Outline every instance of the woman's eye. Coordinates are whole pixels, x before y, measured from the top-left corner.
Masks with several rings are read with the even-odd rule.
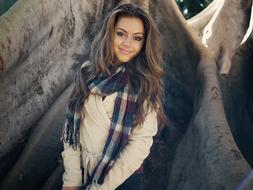
[[[117,32],[115,33],[119,36],[123,36],[124,35],[123,32]]]
[[[134,39],[138,41],[142,41],[142,37],[135,37]]]

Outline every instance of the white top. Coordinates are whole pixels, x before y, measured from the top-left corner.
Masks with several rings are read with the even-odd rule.
[[[103,150],[109,131],[114,104],[115,99],[118,93],[116,92],[106,97],[103,101],[101,96],[91,94],[89,97],[82,110],[80,128],[80,137],[81,149],[75,150],[66,143],[64,143],[64,150],[62,153],[65,171],[63,175],[63,187],[82,186],[81,164],[84,169],[84,185],[86,182],[87,174],[91,175],[92,172],[98,163],[102,155]],[[117,188],[121,184],[138,169],[150,152],[150,148],[153,142],[153,137],[157,132],[158,127],[157,124],[157,116],[155,111],[153,111],[148,113],[142,126],[136,126],[131,132],[129,136],[129,142],[120,154],[118,158],[114,163],[112,167],[106,176],[102,185],[96,184],[94,183],[90,185],[90,190],[112,190]],[[83,119],[83,113],[85,113],[85,117]]]

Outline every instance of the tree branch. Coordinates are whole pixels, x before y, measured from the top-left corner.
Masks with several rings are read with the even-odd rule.
[[[187,20],[187,22],[190,26],[191,27],[197,32],[200,37],[202,37],[203,33],[203,30],[205,26],[206,26],[217,10],[219,6],[220,1],[218,0],[214,0],[211,4],[207,5],[209,6],[207,7],[199,13],[193,17]]]
[[[224,0],[220,2],[220,9],[218,9],[216,13],[205,28],[203,37],[202,42],[207,46],[209,51],[217,60],[218,68],[221,74],[228,74],[231,66],[231,60],[237,48],[239,47],[245,33],[248,25],[249,17],[248,12],[250,8],[249,3],[251,0],[244,1],[244,0]]]

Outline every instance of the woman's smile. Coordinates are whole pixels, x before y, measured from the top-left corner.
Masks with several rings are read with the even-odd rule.
[[[125,55],[128,55],[132,52],[127,50],[126,50],[122,48],[119,48],[120,52]]]

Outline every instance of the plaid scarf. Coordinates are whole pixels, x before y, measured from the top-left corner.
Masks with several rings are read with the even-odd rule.
[[[102,96],[106,96],[111,94],[117,91],[118,93],[116,98],[112,117],[108,136],[104,147],[103,152],[101,159],[98,164],[95,168],[89,179],[90,183],[97,183],[102,184],[105,176],[106,176],[118,154],[123,148],[126,145],[131,128],[133,124],[134,118],[136,111],[137,94],[130,90],[129,81],[128,75],[124,66],[120,66],[113,75],[108,77],[104,76],[100,76],[88,83],[88,88],[90,91],[90,93]],[[65,126],[65,140],[70,144],[75,145],[79,143],[80,112],[75,112],[69,107],[67,110]],[[76,105],[71,107],[77,108],[82,99],[82,96],[75,101]]]

